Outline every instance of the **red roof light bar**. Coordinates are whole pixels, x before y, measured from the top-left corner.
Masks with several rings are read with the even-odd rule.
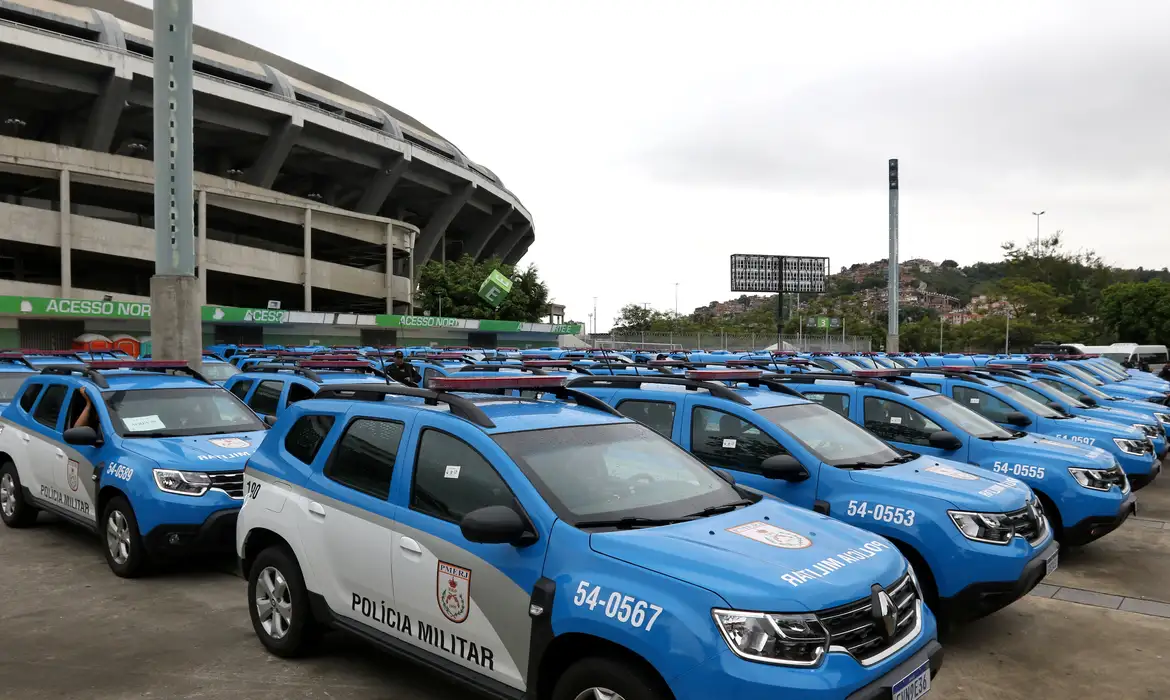
[[[536,368],[545,367],[571,367],[573,363],[567,360],[543,360],[527,361],[527,360],[520,363],[525,367],[532,367]],[[510,365],[504,364],[503,367],[506,367]]]
[[[864,369],[862,370],[856,370],[851,373],[855,376],[866,378],[897,377],[901,375],[901,370],[893,369]]]
[[[690,370],[685,373],[684,378],[703,381],[721,381],[748,380],[759,379],[764,373],[760,370]]]
[[[372,369],[371,365],[367,362],[358,360],[315,360],[297,362],[296,366],[307,369],[348,369],[353,368]]]
[[[88,362],[87,365],[92,369],[100,370],[117,369],[184,369],[188,367],[187,362],[180,360],[102,360]]]
[[[427,380],[427,388],[438,391],[470,391],[504,389],[537,389],[544,388],[551,389],[563,387],[567,381],[567,377],[559,376],[547,376],[510,375],[497,377],[433,377]]]

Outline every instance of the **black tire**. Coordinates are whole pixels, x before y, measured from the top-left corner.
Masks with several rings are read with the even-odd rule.
[[[38,510],[24,498],[23,489],[14,463],[8,461],[0,466],[0,481],[7,477],[11,485],[11,515],[5,512],[4,508],[0,506],[0,518],[8,527],[17,528],[28,527],[35,523]]]
[[[271,653],[284,658],[292,658],[305,655],[313,651],[323,632],[323,628],[313,616],[302,572],[292,552],[285,546],[273,546],[262,551],[255,559],[248,574],[248,597],[249,613],[255,633],[261,642]],[[266,622],[272,627],[275,617],[262,620],[258,602],[260,593],[266,595],[267,585],[262,588],[261,577],[267,570],[276,571],[283,580],[288,594],[286,606],[277,606],[278,610],[287,610],[291,617],[282,634],[278,636],[264,626]]]
[[[1046,494],[1036,491],[1036,494],[1039,499],[1044,511],[1044,515],[1048,520],[1053,533],[1054,538],[1063,546],[1064,535],[1062,519],[1059,511],[1051,499]]]
[[[567,668],[556,682],[551,700],[575,700],[583,693],[592,688],[603,688],[616,693],[626,700],[668,700],[673,696],[659,678],[640,665],[609,657],[587,657],[576,662]]]
[[[115,575],[124,578],[136,578],[146,573],[149,558],[145,547],[133,509],[125,497],[119,495],[111,498],[106,504],[103,510],[98,532],[108,566]],[[125,523],[126,537],[120,541],[125,549],[125,558],[116,557],[110,543],[111,518],[115,521],[114,527],[119,528]]]

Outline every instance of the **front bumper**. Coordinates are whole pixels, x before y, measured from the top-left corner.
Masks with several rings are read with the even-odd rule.
[[[1153,482],[1160,472],[1162,467],[1160,458],[1155,463],[1151,471],[1147,474],[1143,474],[1127,475],[1132,491],[1136,491],[1141,489]]]
[[[1123,501],[1116,516],[1093,516],[1071,525],[1065,525],[1063,533],[1062,542],[1065,546],[1077,546],[1087,544],[1113,531],[1122,525],[1128,517],[1136,512],[1137,499],[1135,494],[1133,489]]]
[[[1059,544],[1054,540],[1049,539],[1049,544],[1027,563],[1016,581],[982,582],[971,584],[952,596],[939,599],[939,611],[942,617],[951,622],[967,622],[990,614],[1012,603],[1030,592],[1045,576],[1047,563],[1051,557],[1056,556],[1059,550]]]
[[[931,640],[927,645],[913,656],[871,683],[849,695],[845,700],[882,700],[891,697],[893,686],[923,664],[929,660],[932,680],[941,668],[944,657],[944,650],[937,640]]]
[[[239,508],[215,511],[202,524],[159,524],[143,537],[146,550],[153,556],[179,556],[187,554],[231,552],[235,552],[235,534]]]

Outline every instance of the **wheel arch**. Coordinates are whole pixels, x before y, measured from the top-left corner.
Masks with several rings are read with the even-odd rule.
[[[248,531],[244,541],[241,562],[241,572],[246,579],[249,574],[253,563],[260,553],[273,546],[282,546],[288,549],[296,560],[296,552],[288,540],[278,533],[270,529],[262,527],[257,527]]]
[[[619,660],[640,667],[659,683],[664,698],[670,699],[674,697],[667,683],[661,674],[649,661],[639,654],[614,642],[587,633],[569,632],[558,636],[551,641],[541,660],[535,689],[535,700],[550,700],[557,681],[565,671],[576,661],[589,657],[602,657]]]

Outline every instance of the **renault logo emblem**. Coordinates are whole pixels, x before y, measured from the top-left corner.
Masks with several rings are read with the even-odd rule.
[[[892,597],[880,586],[876,584],[872,587],[871,602],[871,612],[877,630],[888,643],[896,633],[897,626],[898,609]]]

